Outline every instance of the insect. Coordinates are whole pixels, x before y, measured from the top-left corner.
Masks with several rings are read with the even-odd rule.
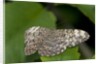
[[[67,48],[72,47],[76,45],[86,41],[88,38],[89,40],[90,35],[85,31],[78,29],[50,29],[38,26],[34,26],[36,27],[32,27],[27,30],[26,29],[25,36],[25,47],[24,52],[25,50],[25,55],[29,55],[34,54],[37,50],[38,52],[41,56],[53,56],[61,53],[65,51]]]

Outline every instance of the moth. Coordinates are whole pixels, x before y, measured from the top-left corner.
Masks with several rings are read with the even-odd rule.
[[[33,26],[35,27],[32,27],[27,30],[26,29],[25,36],[25,50],[24,48],[25,55],[29,55],[34,54],[37,50],[38,52],[41,56],[53,56],[61,53],[65,51],[67,48],[75,46],[79,44],[88,40],[90,36],[86,31],[78,29],[50,29],[38,26]]]

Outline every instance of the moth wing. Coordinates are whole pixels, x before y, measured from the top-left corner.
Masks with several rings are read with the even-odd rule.
[[[49,34],[46,39],[45,37],[44,39],[46,40],[43,40],[43,42],[41,46],[38,50],[38,53],[42,56],[54,56],[54,55],[62,53],[65,49],[66,51],[67,45],[67,43],[63,40],[60,39],[64,39],[58,35],[60,34],[54,32],[54,33]]]
[[[35,45],[31,43],[27,45],[26,46],[24,50],[25,54],[25,55],[29,55],[34,54],[37,50]]]
[[[35,46],[39,43],[36,43],[35,36],[34,36],[36,32],[37,29],[38,31],[39,27],[33,27],[29,29],[25,32],[25,48],[24,49],[25,55],[29,55],[33,54],[37,51],[37,47]]]
[[[62,30],[64,29],[58,30],[49,30],[44,28],[40,28],[42,30],[37,31],[39,28],[40,27],[34,27],[30,29],[28,29],[30,30],[26,32],[25,41],[26,39],[25,43],[26,41],[25,46],[26,44],[25,49],[25,55],[30,55],[34,53],[38,50],[39,54],[43,56],[52,56],[58,54],[59,54],[65,50],[66,50],[67,47],[71,47],[83,42],[87,40],[88,38],[89,40],[89,34],[86,32],[82,30],[74,29],[68,29]],[[42,31],[40,33],[42,34],[40,35],[41,34],[36,35],[40,38],[40,42],[39,40],[35,40],[36,37],[33,36],[34,31],[36,33],[40,32],[39,31]],[[39,42],[36,42],[37,41]]]
[[[45,56],[52,56],[58,54],[59,54],[65,50],[66,50],[67,47],[71,47],[76,46],[76,45],[86,41],[88,39],[89,39],[90,36],[89,35],[86,31],[81,30],[77,29],[67,29],[63,30],[56,30],[53,32],[49,34],[51,35],[47,36],[48,37],[44,39],[46,40],[44,40],[42,45],[41,46],[43,47],[39,48],[39,50],[38,51],[40,55]]]
[[[67,31],[66,29],[66,34],[65,38],[66,38],[65,42],[70,44],[68,46],[68,47],[72,47],[84,42],[88,40],[90,36],[86,31],[78,29],[68,29]]]

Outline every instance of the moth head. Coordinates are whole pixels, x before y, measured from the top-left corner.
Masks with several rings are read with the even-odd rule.
[[[75,29],[74,32],[75,37],[81,42],[87,41],[89,38],[90,36],[88,32],[87,34],[87,32],[83,30],[79,30]]]

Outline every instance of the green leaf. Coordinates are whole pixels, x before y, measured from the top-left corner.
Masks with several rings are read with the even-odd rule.
[[[95,5],[73,5],[76,7],[85,15],[94,23],[95,23]]]
[[[48,57],[44,56],[41,56],[41,60],[44,61],[57,61],[70,60],[78,60],[80,57],[80,55],[78,51],[78,47],[72,47],[74,48],[69,48],[67,49],[62,53],[58,55]]]
[[[64,5],[60,5],[56,6],[58,10],[59,14],[63,20],[62,22],[66,22],[66,24],[69,23],[70,24],[74,24],[76,22],[78,22],[76,21],[80,18],[79,14],[80,15],[78,11],[74,8],[68,5],[62,4]]]
[[[82,19],[81,20],[82,16],[83,15],[81,15],[79,10],[77,10],[77,8],[69,5],[67,4],[60,4],[56,6],[57,11],[60,19],[61,20],[58,24],[58,27],[61,28],[74,28],[74,25],[81,21]]]
[[[41,26],[51,28],[55,28],[55,23],[56,19],[52,12],[47,11],[43,8],[41,4],[37,3],[29,2],[13,2],[9,3],[6,3],[5,6],[5,15],[6,13],[5,18],[5,56],[6,62],[12,63],[12,62],[16,63],[14,62],[25,62],[24,47],[24,34],[25,30],[26,30],[31,27],[34,26]],[[35,60],[35,56],[33,60],[33,61]]]

